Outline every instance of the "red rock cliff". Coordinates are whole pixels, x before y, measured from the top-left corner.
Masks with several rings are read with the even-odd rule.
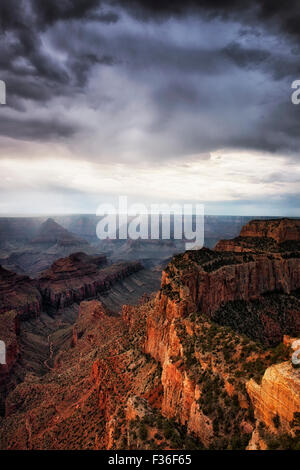
[[[249,237],[270,238],[274,239],[278,243],[282,243],[288,241],[300,241],[300,220],[292,219],[277,219],[273,220],[255,220],[251,221],[246,225],[242,229],[240,235],[243,237]]]
[[[102,292],[108,289],[111,284],[126,277],[126,276],[143,268],[141,264],[136,262],[128,263],[119,263],[104,268],[103,265],[106,261],[106,256],[89,256],[82,253],[75,253],[66,258],[59,259],[46,271],[40,275],[38,283],[40,290],[42,294],[44,303],[56,309],[58,309],[89,298],[95,297],[98,292]]]
[[[247,252],[253,251],[256,252],[272,252],[295,251],[299,251],[300,247],[300,220],[292,219],[278,219],[274,220],[255,220],[251,221],[243,227],[240,233],[240,236],[232,240],[222,240],[218,242],[215,248],[216,251]]]
[[[295,413],[300,413],[300,371],[292,367],[291,361],[274,365],[267,369],[259,386],[254,380],[250,380],[247,385],[247,390],[254,406],[256,418],[261,421],[273,431],[278,433],[279,431],[290,432]],[[278,421],[276,423],[276,416]]]
[[[0,364],[0,386],[4,383],[11,370],[18,358],[19,354],[19,347],[17,339],[17,336],[19,332],[19,320],[16,311],[8,311],[0,316],[0,339],[5,342],[6,352],[6,364]]]
[[[40,313],[41,303],[41,295],[37,287],[36,282],[28,277],[15,274],[5,269],[0,266],[0,319],[2,314],[11,310],[15,310],[20,317],[36,316]]]
[[[289,294],[290,292],[300,288],[300,258],[295,255],[288,257],[278,254],[270,256],[266,254],[234,255],[223,254],[204,249],[197,252],[186,252],[185,254],[176,256],[162,276],[162,292],[160,302],[165,305],[166,313],[170,308],[175,311],[175,316],[181,316],[197,309],[212,318],[219,307],[229,302],[238,300],[251,301],[257,299],[263,294],[270,292],[278,291]],[[180,303],[175,301],[180,299]]]
[[[200,405],[202,397],[202,388],[197,379],[207,368],[224,380],[226,392],[230,395],[235,393],[229,373],[220,361],[215,363],[217,352],[208,356],[194,353],[195,368],[199,371],[192,373],[185,359],[191,355],[193,341],[206,341],[198,327],[190,321],[190,314],[213,319],[217,311],[230,303],[237,301],[244,301],[248,304],[260,299],[261,295],[277,292],[288,294],[300,288],[300,260],[297,254],[271,254],[263,253],[239,254],[214,252],[204,249],[175,256],[162,275],[162,288],[156,298],[155,305],[147,317],[145,351],[162,364],[162,383],[163,389],[162,412],[165,416],[174,418],[186,426],[189,431],[195,433],[207,446],[211,443],[214,436],[213,424],[208,413],[204,412]],[[275,331],[274,319],[268,318],[264,311],[261,318],[265,328]],[[290,311],[288,314],[300,319],[300,305],[296,298],[294,312]],[[249,407],[246,395],[237,395],[241,408]],[[273,411],[279,409],[280,395],[273,400]],[[272,388],[283,394],[284,386],[278,383]],[[250,382],[257,398],[263,393],[254,387],[254,382]],[[251,430],[251,425],[245,421],[245,429]],[[266,376],[261,390],[265,391]],[[292,390],[291,383],[286,382],[286,386]],[[300,323],[295,322],[297,327],[300,333]],[[285,409],[289,409],[287,392],[287,403]],[[232,359],[229,355],[225,362]],[[294,412],[298,405],[292,407]],[[267,404],[264,409],[267,414]],[[222,337],[221,344],[225,341]]]

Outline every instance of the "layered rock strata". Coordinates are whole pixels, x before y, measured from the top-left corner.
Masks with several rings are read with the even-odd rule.
[[[7,270],[0,266],[0,319],[2,314],[11,310],[15,310],[18,316],[24,318],[38,315],[40,312],[42,300],[41,295],[38,289],[37,284],[35,281],[26,276],[18,275]]]
[[[257,419],[262,422],[274,432],[287,432],[291,431],[291,425],[294,419],[295,413],[300,413],[300,371],[293,368],[291,361],[282,363],[271,366],[267,369],[259,386],[254,380],[250,380],[247,385],[247,391],[252,401]]]
[[[43,298],[44,305],[48,305],[56,309],[62,308],[92,297],[106,290],[115,282],[124,278],[130,274],[136,272],[142,268],[141,264],[136,262],[128,263],[119,263],[104,267],[103,266],[106,262],[106,256],[89,256],[82,253],[77,253],[65,258],[60,259],[53,264],[50,269],[41,274],[38,280],[38,285]]]

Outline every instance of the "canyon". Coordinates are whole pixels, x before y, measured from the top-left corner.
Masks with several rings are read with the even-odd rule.
[[[129,275],[142,269],[142,265],[138,262],[118,263],[103,267],[107,261],[105,255],[95,256],[89,256],[84,253],[79,252],[71,255],[67,258],[63,258],[53,263],[51,267],[40,275],[38,279],[38,285],[45,304],[57,310],[85,299],[95,297],[97,293],[106,291],[115,282],[124,278]]]
[[[250,221],[233,240],[220,240],[213,251],[207,248],[177,254],[164,266],[159,290],[155,289],[154,277],[161,271],[143,269],[139,261],[109,263],[105,255],[94,255],[78,252],[56,261],[35,280],[3,271],[5,300],[10,309],[1,311],[0,319],[17,358],[5,373],[7,382],[3,400],[3,412],[0,418],[0,449],[235,449],[300,448],[300,370],[292,367],[290,343],[300,335],[300,278],[299,221],[291,219]],[[32,305],[23,294],[27,282],[30,301],[36,293],[39,310],[29,309],[25,320],[20,305]],[[18,302],[13,302],[13,289],[15,285]],[[18,306],[21,317],[16,325],[16,310]]]

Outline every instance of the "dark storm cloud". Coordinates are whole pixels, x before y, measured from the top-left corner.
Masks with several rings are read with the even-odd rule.
[[[110,11],[111,12],[103,13],[90,13],[86,15],[86,19],[91,20],[93,20],[97,22],[107,23],[108,24],[115,23],[119,20],[119,16],[117,13]]]
[[[237,66],[246,69],[256,69],[261,70],[276,80],[280,80],[286,77],[300,76],[300,62],[296,56],[291,52],[283,54],[261,48],[244,47],[234,40],[233,42],[226,45],[222,52],[230,60]]]
[[[259,49],[251,48],[243,48],[240,44],[236,42],[232,42],[226,46],[223,50],[224,54],[236,64],[240,67],[249,67],[258,66],[270,58],[271,54],[269,51]]]
[[[63,0],[55,2],[42,2],[38,0],[2,0],[0,4],[0,75],[7,85],[7,103],[9,107],[18,111],[25,111],[24,101],[36,101],[39,106],[59,96],[74,96],[85,84],[90,68],[96,64],[113,65],[114,59],[106,53],[80,53],[70,56],[66,50],[67,59],[62,63],[54,54],[49,53],[42,40],[42,33],[58,21],[67,22],[72,20],[89,21],[106,24],[118,22],[118,14],[108,11],[97,11],[97,7],[101,5],[100,0]],[[74,133],[77,127],[64,123],[62,119],[58,119],[56,123],[43,120],[36,122],[29,117],[26,122],[22,116],[6,116],[6,110],[1,110],[0,121],[0,134],[18,138],[30,138],[39,140],[52,138],[56,135],[68,137]]]
[[[271,151],[296,151],[299,145],[298,129],[299,109],[290,104],[290,82],[300,76],[300,52],[298,44],[300,29],[300,4],[293,0],[287,4],[274,0],[239,1],[235,0],[138,1],[62,0],[58,1],[22,0],[2,0],[0,6],[0,76],[7,82],[8,106],[15,114],[2,109],[0,116],[1,134],[35,140],[52,139],[54,135],[67,138],[75,135],[81,126],[70,120],[66,123],[61,115],[55,124],[43,117],[39,120],[26,115],[27,103],[39,110],[50,105],[59,97],[66,107],[80,95],[91,101],[88,94],[88,82],[94,67],[118,67],[117,74],[131,81],[133,86],[147,88],[149,112],[153,112],[153,121],[141,127],[141,133],[149,133],[141,145],[146,153],[160,156],[159,148],[165,157],[212,151],[220,147],[246,148]],[[192,16],[206,22],[208,31],[221,36],[220,24],[229,25],[223,41],[213,44],[190,40],[189,20]],[[116,122],[116,126],[108,135],[118,136],[118,106],[130,108],[132,97],[128,95],[126,104],[127,89],[118,90],[119,95],[109,96],[111,83],[102,82],[102,88],[108,91],[107,102],[113,102],[112,110],[107,119],[107,126]],[[174,17],[186,33],[179,41],[167,38],[163,27]],[[151,35],[139,29],[141,22],[155,23],[157,35]],[[133,28],[126,28],[126,11],[131,17]],[[104,154],[110,144],[103,137]],[[265,35],[273,36],[274,42],[265,42]],[[230,29],[234,30],[236,23],[240,27],[230,37]],[[103,28],[114,28],[112,33]],[[246,73],[252,75],[248,81]]]
[[[0,135],[16,139],[41,141],[45,140],[50,141],[62,138],[70,138],[78,129],[73,124],[67,123],[56,117],[40,119],[36,118],[30,118],[22,119],[6,117],[5,119],[1,120],[0,131]]]
[[[188,10],[195,12],[206,13],[209,18],[218,16],[224,19],[234,18],[242,23],[255,24],[258,20],[271,27],[278,28],[285,34],[297,37],[300,37],[300,10],[298,0],[291,0],[287,3],[277,0],[184,0],[162,0],[158,2],[154,0],[122,0],[122,1],[112,3],[118,3],[124,6],[126,5],[132,13],[145,19],[162,18],[167,18],[171,16],[180,16],[185,15]]]
[[[24,58],[29,66],[24,74],[37,78],[38,85],[44,79],[45,88],[48,88],[47,79],[54,85],[82,85],[82,69],[87,70],[96,63],[112,64],[113,59],[106,54],[98,55],[93,54],[79,55],[73,60],[69,60],[67,67],[59,62],[56,57],[52,57],[44,48],[41,39],[41,34],[45,29],[58,21],[81,20],[92,20],[101,23],[116,23],[119,16],[112,12],[101,13],[94,10],[102,3],[98,0],[64,0],[49,2],[42,2],[38,0],[2,0],[0,7],[0,30],[2,38],[0,49],[0,68],[3,73],[10,71],[16,74],[23,73],[22,68],[15,65],[15,61],[20,58]],[[64,36],[67,43],[68,36]],[[81,67],[77,66],[80,60]],[[57,86],[55,93],[59,90]]]
[[[99,6],[100,2],[99,0],[64,0],[48,2],[37,0],[31,0],[33,12],[37,17],[38,23],[44,26],[52,24],[59,20],[82,19],[94,9]]]

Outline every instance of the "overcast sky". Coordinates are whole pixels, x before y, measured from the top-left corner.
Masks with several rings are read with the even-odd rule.
[[[286,3],[274,0],[148,1],[59,0],[43,2],[39,0],[0,0],[0,77],[7,85],[7,105],[0,108],[0,214],[94,212],[101,202],[114,201],[118,195],[128,195],[133,202],[203,202],[207,214],[300,215],[300,107],[291,103],[291,83],[300,78],[300,6],[297,0]]]

